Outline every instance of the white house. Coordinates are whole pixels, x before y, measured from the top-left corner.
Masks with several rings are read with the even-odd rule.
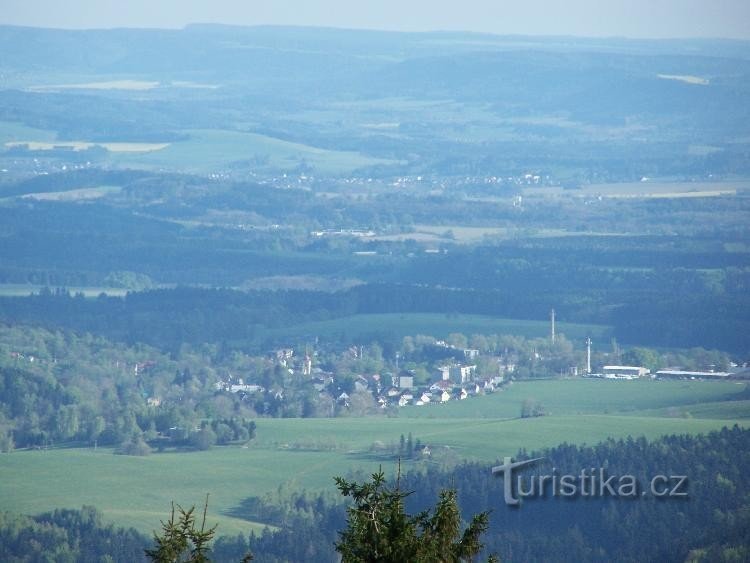
[[[451,371],[451,376],[454,381],[459,384],[463,384],[470,380],[476,370],[477,365],[463,365],[453,366],[450,371]]]

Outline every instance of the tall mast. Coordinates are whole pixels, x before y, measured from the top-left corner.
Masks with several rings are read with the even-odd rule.
[[[551,309],[550,315],[551,323],[551,343],[554,344],[556,336],[555,331],[555,310]]]

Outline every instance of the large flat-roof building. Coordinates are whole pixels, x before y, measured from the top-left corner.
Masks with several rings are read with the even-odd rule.
[[[727,372],[696,371],[678,370],[660,370],[655,373],[656,377],[663,378],[676,378],[680,379],[701,378],[706,378],[721,379],[728,378],[731,374]]]
[[[627,366],[611,365],[602,367],[602,373],[603,377],[611,379],[634,379],[643,377],[649,374],[649,370],[647,368],[640,366]]]

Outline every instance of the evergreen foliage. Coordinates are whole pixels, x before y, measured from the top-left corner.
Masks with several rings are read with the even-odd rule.
[[[206,529],[206,513],[208,505],[208,496],[207,496],[200,527],[196,528],[195,506],[186,510],[177,504],[177,519],[173,502],[170,518],[167,522],[162,521],[162,535],[154,533],[155,547],[145,550],[146,555],[156,563],[175,563],[179,562],[200,563],[209,563],[210,543],[214,536],[217,526]]]
[[[397,563],[408,561],[416,563],[439,562],[451,563],[469,560],[483,548],[479,537],[488,529],[489,513],[485,512],[473,516],[468,527],[461,533],[461,517],[455,490],[444,490],[439,493],[439,499],[432,514],[428,511],[423,511],[414,516],[407,515],[404,500],[409,493],[388,486],[382,469],[372,475],[372,480],[361,484],[338,477],[336,483],[342,495],[353,498],[354,506],[348,509],[348,527],[341,532],[336,548],[345,563]]]
[[[78,510],[62,509],[32,517],[0,512],[0,562],[34,562],[39,561],[52,562],[95,561],[104,563],[119,562],[137,563],[144,560],[143,550],[147,543],[147,538],[132,529],[123,529],[104,524],[100,513],[90,505]]]

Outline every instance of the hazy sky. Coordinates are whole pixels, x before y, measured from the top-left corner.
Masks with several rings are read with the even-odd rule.
[[[0,0],[0,23],[22,25],[69,28],[134,27],[180,27],[192,22],[213,22],[249,25],[269,24],[323,26],[401,30],[465,30],[509,34],[652,37],[726,37],[750,39],[750,0],[527,0],[523,1],[483,0],[267,0]]]

